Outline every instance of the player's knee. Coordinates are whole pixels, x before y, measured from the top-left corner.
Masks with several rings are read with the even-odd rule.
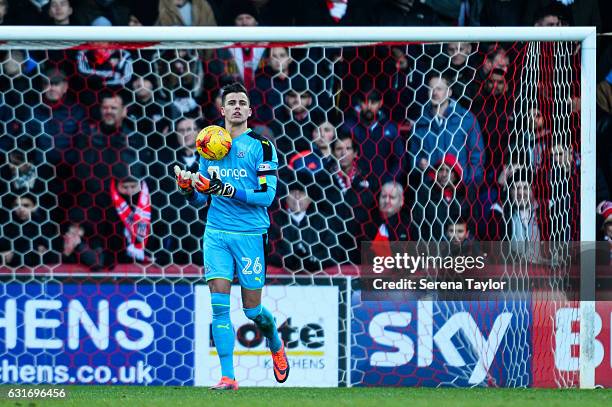
[[[252,308],[243,308],[243,310],[247,318],[254,321],[260,316],[262,311],[262,307],[261,304],[256,307]]]
[[[223,293],[212,293],[211,296],[212,312],[213,318],[225,318],[225,317],[229,318],[230,312],[230,295]]]

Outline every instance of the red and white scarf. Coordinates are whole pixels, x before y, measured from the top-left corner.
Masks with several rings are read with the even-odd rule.
[[[111,195],[113,203],[118,214],[125,227],[124,232],[127,243],[127,254],[134,259],[141,261],[145,260],[145,252],[144,252],[151,229],[151,209],[148,185],[143,180],[141,183],[141,189],[135,210],[133,210],[125,200],[118,192],[115,185],[115,180],[111,180]]]
[[[390,256],[392,255],[390,243],[389,232],[386,223],[382,223],[379,227],[376,235],[373,241],[373,251],[376,256]]]
[[[353,162],[351,169],[346,173],[339,167],[335,175],[338,183],[342,192],[344,192],[351,188],[353,180],[357,172],[357,165]]]

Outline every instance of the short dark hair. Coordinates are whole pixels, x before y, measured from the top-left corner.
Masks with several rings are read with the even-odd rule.
[[[16,204],[18,199],[29,199],[31,202],[32,200],[33,205],[36,206],[38,205],[38,201],[36,196],[33,194],[29,192],[27,192],[25,193],[14,197],[12,204],[14,205]]]
[[[354,139],[350,133],[343,131],[339,132],[338,133],[336,139],[332,142],[331,146],[331,150],[333,151],[337,143],[341,141],[347,140],[347,139],[351,141],[353,149],[357,148],[356,147],[356,143]]]
[[[492,60],[499,54],[508,52],[508,50],[503,44],[497,43],[492,43],[494,44],[490,44],[486,47],[484,51],[486,60]]]
[[[250,100],[247,89],[244,86],[244,85],[238,82],[234,82],[234,83],[229,84],[222,87],[221,92],[222,101],[222,105],[224,105],[225,101],[227,95],[231,93],[243,93],[247,96],[247,100],[248,100],[250,105]]]
[[[119,98],[121,101],[123,106],[125,107],[129,103],[129,99],[125,91],[118,91],[107,89],[104,90],[99,93],[99,101],[100,105],[101,105],[104,99],[110,99]]]
[[[542,7],[535,12],[533,24],[537,23],[540,20],[546,17],[550,16],[554,16],[558,17],[561,22],[568,25],[573,25],[573,21],[570,7],[560,3],[556,2],[551,2],[546,6]]]

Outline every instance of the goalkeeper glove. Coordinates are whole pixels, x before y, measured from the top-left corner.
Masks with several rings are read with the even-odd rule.
[[[192,185],[198,192],[206,194],[211,193],[209,192],[210,184],[210,180],[201,175],[199,172],[195,172],[191,174],[192,180]]]
[[[183,195],[188,196],[193,193],[192,180],[192,173],[189,171],[183,170],[182,171],[178,165],[174,165],[174,171],[176,176],[176,180],[178,189]]]
[[[216,195],[225,197],[229,198],[233,198],[236,192],[235,187],[228,183],[223,183],[219,178],[217,172],[209,168],[209,173],[211,177],[207,191],[203,193]],[[201,176],[201,174],[200,177],[205,178]]]

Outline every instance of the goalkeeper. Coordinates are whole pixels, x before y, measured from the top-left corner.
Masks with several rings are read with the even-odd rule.
[[[198,173],[191,173],[174,166],[178,187],[188,201],[197,207],[210,205],[204,237],[204,267],[205,277],[211,292],[212,312],[212,333],[220,360],[222,375],[221,381],[210,389],[227,390],[238,390],[233,365],[234,332],[230,318],[230,288],[236,270],[241,289],[244,314],[255,323],[266,338],[272,355],[274,376],[278,382],[283,383],[288,379],[289,367],[283,343],[279,337],[274,318],[268,309],[261,305],[261,295],[265,280],[268,229],[270,224],[267,208],[272,202],[276,194],[278,161],[275,149],[268,140],[254,133],[247,126],[247,120],[251,115],[250,101],[245,88],[237,82],[222,88],[222,114],[225,118],[225,126],[232,138],[232,149],[222,160],[210,161],[200,157]]]

